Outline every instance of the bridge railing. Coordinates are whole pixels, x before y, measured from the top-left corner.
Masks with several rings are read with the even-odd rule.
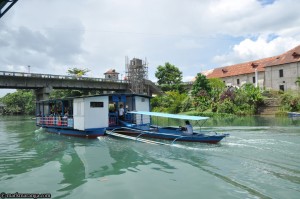
[[[62,75],[44,74],[34,73],[16,72],[4,71],[0,71],[0,76],[5,76],[10,77],[8,76],[21,77],[28,77],[39,78],[52,79],[77,80],[98,81],[96,82],[113,82],[124,83],[128,83],[128,80],[118,80],[102,78],[86,77],[72,76]]]

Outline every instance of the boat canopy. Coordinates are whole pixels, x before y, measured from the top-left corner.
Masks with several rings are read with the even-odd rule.
[[[131,111],[127,113],[136,114],[152,116],[162,117],[178,119],[185,120],[206,120],[210,118],[208,117],[196,116],[182,115],[176,114],[172,114],[156,112],[137,111]]]

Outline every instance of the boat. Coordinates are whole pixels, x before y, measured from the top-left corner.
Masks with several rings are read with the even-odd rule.
[[[194,116],[175,114],[162,113],[158,112],[140,111],[131,111],[126,114],[130,114],[131,121],[120,121],[121,127],[117,127],[111,130],[107,130],[106,133],[113,136],[125,138],[148,143],[159,144],[161,143],[153,140],[147,140],[150,138],[165,140],[171,140],[171,144],[172,144],[178,141],[193,142],[213,143],[216,144],[226,137],[230,134],[220,134],[213,131],[206,131],[201,129],[203,125],[209,118],[209,117]],[[185,121],[192,121],[200,127],[190,135],[183,134],[182,127],[176,126],[160,126],[152,124],[155,120],[157,124],[159,120],[160,122],[162,118],[175,119]],[[163,141],[161,144],[165,144]]]
[[[288,117],[291,118],[295,118],[299,117],[300,119],[300,112],[288,112]]]
[[[36,125],[46,130],[46,132],[70,136],[93,138],[106,135],[106,130],[113,129],[120,126],[120,118],[118,115],[118,107],[122,106],[125,107],[126,120],[130,120],[130,115],[126,113],[130,110],[137,110],[150,111],[150,96],[137,94],[125,93],[122,94],[118,93],[113,93],[111,94],[106,94],[60,99],[41,100],[36,103]]]

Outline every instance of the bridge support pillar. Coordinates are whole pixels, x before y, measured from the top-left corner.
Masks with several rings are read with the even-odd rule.
[[[50,93],[52,92],[53,88],[48,86],[49,87],[45,87],[40,89],[36,89],[35,92],[36,97],[36,101],[44,100],[48,100],[49,98]]]

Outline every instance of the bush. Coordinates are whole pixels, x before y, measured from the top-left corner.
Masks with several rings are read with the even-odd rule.
[[[300,111],[300,95],[298,93],[288,92],[284,92],[280,97],[280,103],[283,109],[283,110],[288,111]]]

